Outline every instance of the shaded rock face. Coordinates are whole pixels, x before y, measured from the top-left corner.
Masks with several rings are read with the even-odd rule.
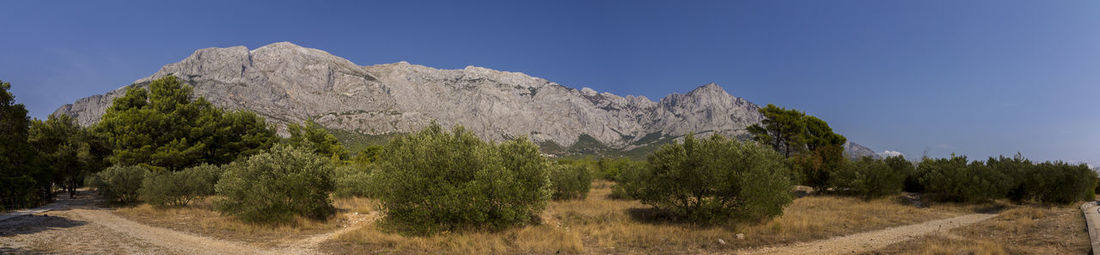
[[[621,96],[585,88],[579,90],[521,73],[500,71],[471,66],[460,70],[442,70],[403,62],[368,66],[361,66],[323,51],[281,42],[250,50],[242,46],[199,50],[181,62],[166,65],[153,75],[136,81],[134,86],[145,86],[149,81],[172,74],[195,87],[195,93],[218,106],[230,109],[248,109],[279,125],[311,118],[326,127],[374,135],[417,131],[435,121],[444,126],[462,125],[484,139],[499,140],[525,135],[537,142],[551,142],[564,146],[574,144],[583,133],[607,145],[617,148],[629,148],[645,137],[655,134],[674,137],[690,133],[747,136],[745,128],[762,120],[755,104],[731,95],[714,83],[701,86],[685,94],[672,94],[655,102],[645,97]],[[96,124],[114,98],[124,95],[124,87],[104,94],[88,97],[60,108],[54,113],[75,116],[82,125]]]

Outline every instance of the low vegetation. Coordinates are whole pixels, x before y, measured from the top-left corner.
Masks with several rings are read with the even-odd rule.
[[[582,165],[572,164],[555,164],[550,171],[550,178],[552,189],[552,198],[555,200],[578,199],[586,198],[590,190],[593,179],[591,170]]]
[[[848,163],[848,166],[842,168],[833,175],[831,179],[832,185],[837,193],[861,197],[867,199],[898,194],[902,190],[907,173],[891,168],[884,160],[876,160],[869,157],[866,157],[860,160]]]
[[[584,199],[551,201],[538,218],[537,223],[496,231],[481,230],[475,231],[443,232],[426,236],[409,236],[389,231],[378,222],[368,222],[347,233],[336,236],[336,240],[322,245],[322,251],[338,254],[355,253],[390,254],[547,254],[556,253],[571,254],[654,254],[677,253],[730,253],[744,248],[772,246],[869,231],[968,214],[982,208],[975,205],[946,204],[917,208],[901,197],[894,196],[869,200],[834,196],[811,196],[793,200],[780,216],[761,221],[737,221],[710,226],[677,223],[653,211],[651,207],[634,200],[610,199],[613,182],[595,181],[590,195]]]
[[[125,204],[132,203],[139,201],[139,191],[145,178],[152,173],[147,168],[138,166],[112,166],[100,172],[90,179],[90,186],[95,187],[100,195],[109,200]]]
[[[225,198],[216,202],[216,209],[223,213],[235,216],[247,222],[272,223],[287,222],[298,216],[314,219],[325,219],[334,214],[335,210],[328,195],[334,190],[333,169],[328,160],[307,149],[283,145],[278,145],[266,152],[252,156],[245,160],[226,165],[226,170],[216,187],[216,193]]]
[[[415,134],[391,140],[383,149],[372,183],[390,226],[402,233],[427,234],[448,231],[475,229],[487,229],[498,230],[527,223],[544,208],[551,195],[551,187],[549,179],[549,161],[539,154],[537,146],[524,137],[497,144],[485,142],[461,127],[456,127],[450,132],[445,132],[438,124],[434,124]]]
[[[373,165],[352,163],[343,165],[335,168],[334,177],[334,183],[335,187],[334,196],[343,198],[350,197],[372,197],[370,181]]]
[[[139,191],[141,198],[146,202],[152,205],[161,207],[180,206],[186,206],[193,200],[200,197],[213,195],[215,193],[214,188],[222,173],[222,169],[217,166],[204,164],[175,172],[163,171],[149,174],[144,180]]]

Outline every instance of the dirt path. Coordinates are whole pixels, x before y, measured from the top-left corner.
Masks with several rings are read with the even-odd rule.
[[[882,248],[892,244],[904,241],[932,233],[944,231],[976,223],[996,216],[996,214],[970,214],[951,218],[931,221],[910,225],[897,227],[875,231],[865,232],[822,240],[802,243],[798,243],[785,246],[773,247],[738,252],[738,254],[850,254],[867,252]]]
[[[89,192],[75,199],[61,199],[47,206],[29,211],[34,213],[10,214],[0,224],[0,254],[10,253],[51,254],[279,254],[283,252],[261,249],[247,244],[198,236],[173,230],[148,226],[122,218],[105,209],[96,206]]]

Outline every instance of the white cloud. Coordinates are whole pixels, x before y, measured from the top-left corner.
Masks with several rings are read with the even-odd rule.
[[[903,153],[896,151],[887,150],[881,153],[880,154],[885,157],[890,157],[903,155]]]

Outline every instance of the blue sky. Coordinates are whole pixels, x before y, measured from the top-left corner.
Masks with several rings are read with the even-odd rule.
[[[849,139],[877,150],[897,150],[909,156],[963,154],[976,158],[1020,152],[1033,159],[1100,162],[1100,1],[806,1],[521,1],[471,2],[445,1],[325,2],[235,1],[2,1],[0,20],[0,80],[11,82],[18,101],[27,105],[33,117],[42,118],[61,105],[86,96],[103,93],[155,72],[160,66],[183,59],[196,49],[242,45],[253,48],[282,40],[321,49],[363,65],[403,61],[440,68],[460,68],[471,65],[530,74],[568,86],[658,98],[669,93],[682,93],[709,82],[716,82],[732,94],[762,105],[770,103],[800,109],[826,120]]]

